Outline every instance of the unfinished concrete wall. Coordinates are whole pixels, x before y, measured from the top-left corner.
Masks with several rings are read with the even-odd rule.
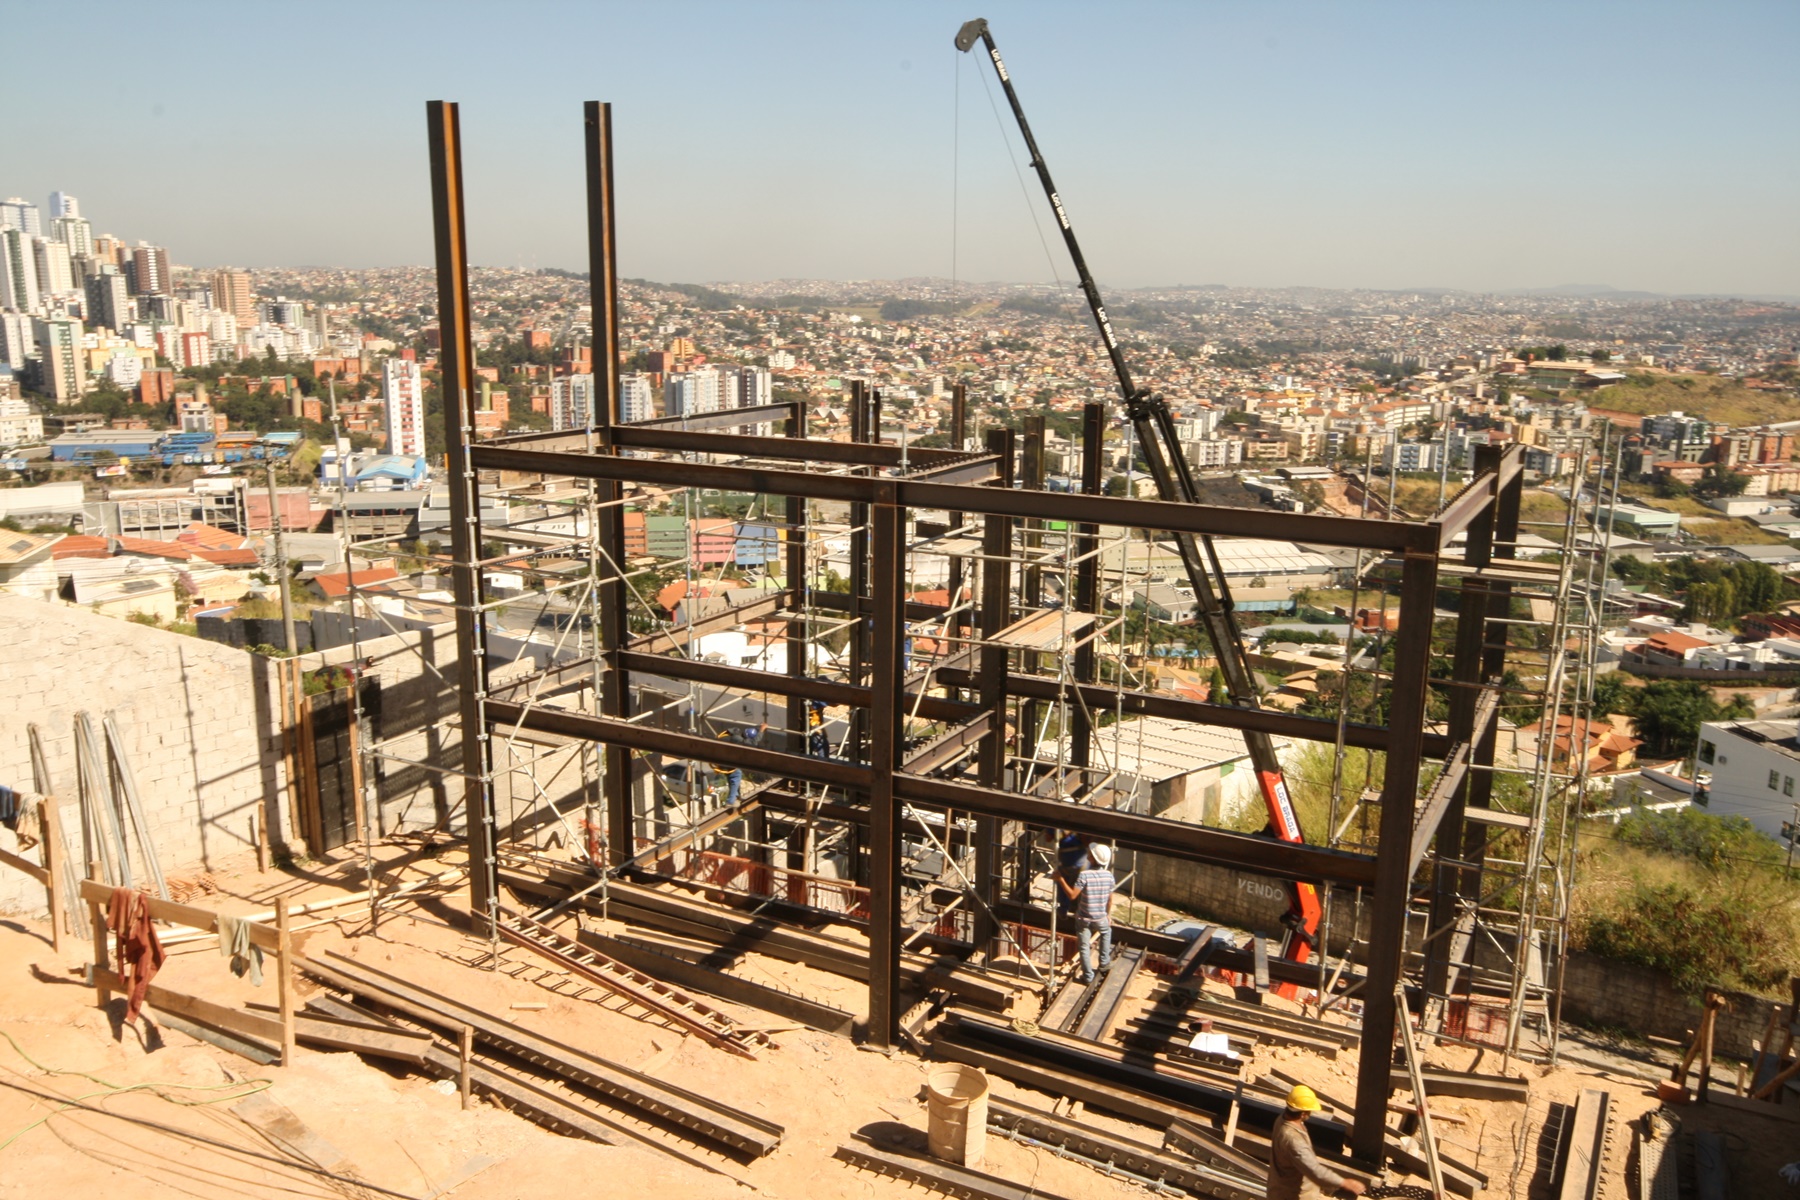
[[[1649,1035],[1689,1042],[1704,1013],[1699,997],[1678,992],[1663,971],[1574,951],[1568,959],[1563,986],[1563,1016],[1594,1026],[1627,1031],[1637,1037]],[[1717,1015],[1714,1034],[1716,1055],[1743,1058],[1751,1056],[1778,1002],[1770,998],[1729,992],[1730,1006]]]
[[[32,782],[27,724],[38,725],[70,836],[79,841],[73,723],[77,711],[88,711],[99,733],[101,717],[114,711],[164,871],[171,876],[211,869],[252,848],[249,820],[259,811],[276,840],[289,823],[274,716],[279,707],[277,686],[266,661],[237,649],[60,604],[0,595],[0,782],[29,790]],[[16,872],[0,869],[0,911],[27,914],[43,912],[44,889]],[[12,834],[0,829],[0,843],[14,849]]]

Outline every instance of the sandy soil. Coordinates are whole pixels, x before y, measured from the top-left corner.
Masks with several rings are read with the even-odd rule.
[[[753,1061],[724,1053],[660,1024],[458,961],[486,948],[453,925],[466,899],[439,887],[416,893],[371,931],[365,906],[347,906],[305,935],[309,955],[333,949],[565,1041],[780,1122],[787,1131],[778,1151],[748,1165],[673,1139],[669,1141],[712,1171],[634,1142],[605,1146],[552,1134],[479,1099],[467,1112],[447,1086],[343,1054],[300,1049],[292,1067],[263,1067],[151,1022],[121,1030],[122,1000],[102,1012],[80,980],[87,939],[65,936],[62,954],[51,949],[47,923],[0,920],[0,1197],[431,1197],[449,1182],[458,1198],[505,1200],[546,1195],[726,1197],[878,1197],[922,1194],[911,1185],[856,1170],[830,1156],[857,1128],[881,1124],[924,1131],[927,1116],[920,1094],[929,1066],[912,1057],[862,1051],[849,1041],[805,1030],[777,1032],[778,1048]],[[1617,1106],[1604,1195],[1625,1200],[1631,1120],[1656,1104],[1644,1079],[1566,1066],[1546,1073],[1532,1067],[1532,1100],[1525,1106],[1439,1099],[1448,1151],[1490,1175],[1489,1196],[1525,1197],[1542,1190],[1537,1138],[1553,1104],[1570,1102],[1584,1085],[1611,1089]],[[253,864],[215,874],[222,891],[192,902],[231,913],[264,909],[277,894],[299,902],[362,887],[362,865],[349,861],[296,874],[256,873]],[[1142,1190],[1046,1152],[990,1136],[986,1169],[1057,1197],[1138,1196]],[[1682,1113],[1688,1127],[1723,1126],[1747,1195],[1780,1193],[1748,1189],[1800,1152],[1800,1126],[1695,1107]],[[232,976],[210,939],[175,948],[158,983],[222,1003],[275,1003],[273,974],[260,990]],[[1301,1050],[1264,1046],[1250,1064],[1253,1078],[1276,1066],[1309,1079],[1329,1098],[1353,1093],[1356,1055],[1325,1062]],[[287,1108],[322,1141],[305,1162],[233,1112],[233,1101],[253,1091]],[[862,988],[851,981],[753,956],[745,969],[840,1007],[861,1010]],[[381,877],[411,882],[443,869],[442,863],[393,847],[382,850]],[[1100,1114],[1085,1116],[1095,1124],[1152,1143],[1156,1133]],[[1429,1061],[1453,1068],[1471,1067],[1473,1051],[1439,1047]],[[995,1091],[1047,1109],[1051,1098],[995,1080]],[[750,1026],[779,1025],[771,1015],[720,1004]]]

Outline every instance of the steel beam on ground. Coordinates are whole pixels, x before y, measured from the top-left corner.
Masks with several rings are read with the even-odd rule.
[[[471,459],[476,399],[458,105],[436,100],[427,105],[439,322],[441,335],[440,368],[451,509],[452,580],[456,606],[456,633],[462,685],[459,689],[465,818],[470,840],[470,903],[474,919],[482,929],[491,923],[498,898],[495,871],[496,826],[491,783],[491,749],[484,708],[488,690],[485,647],[479,615],[484,598],[481,574],[476,566],[481,542],[476,469]]]

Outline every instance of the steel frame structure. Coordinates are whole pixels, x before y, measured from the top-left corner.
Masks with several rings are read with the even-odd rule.
[[[464,796],[470,839],[472,918],[491,937],[499,915],[493,739],[526,730],[599,744],[606,860],[618,871],[639,855],[629,784],[633,756],[649,752],[728,765],[842,793],[831,814],[863,830],[870,905],[869,1040],[895,1046],[901,1012],[902,828],[911,808],[951,810],[973,818],[977,900],[988,914],[1008,903],[998,890],[1008,829],[1075,830],[1143,853],[1365,892],[1374,915],[1361,989],[1363,1046],[1352,1148],[1361,1160],[1381,1159],[1410,899],[1431,848],[1451,864],[1428,875],[1435,936],[1478,892],[1483,828],[1468,813],[1489,804],[1497,717],[1492,688],[1505,662],[1493,630],[1507,618],[1509,577],[1492,569],[1517,539],[1522,451],[1482,452],[1473,481],[1428,522],[1345,518],[1102,496],[1099,486],[1100,405],[1088,406],[1082,493],[1042,492],[1041,456],[1016,473],[1014,435],[993,430],[983,451],[911,449],[879,443],[879,396],[858,385],[852,397],[856,441],[809,440],[798,405],[620,424],[617,279],[609,106],[590,101],[584,115],[596,372],[601,386],[591,429],[474,441],[475,386],[457,105],[428,104],[460,680]],[[1099,567],[1092,547],[1106,527],[1181,535],[1261,538],[1354,548],[1397,566],[1400,609],[1386,727],[1208,702],[1096,683],[1091,640],[1075,653],[1074,682],[1030,673],[990,639],[1024,607],[1036,584],[1009,556],[1048,521],[1072,523],[1077,608],[1098,611]],[[1376,854],[1291,843],[1103,807],[1104,791],[1069,799],[1008,788],[1006,707],[1055,700],[1072,689],[1078,695],[1071,766],[1088,768],[1089,707],[1384,751]],[[591,663],[557,665],[510,687],[490,687],[485,649],[480,489],[486,472],[592,481],[598,555],[592,566],[600,626]],[[630,637],[622,512],[627,484],[673,489],[719,488],[785,498],[786,586],[757,604],[667,632]],[[856,715],[843,757],[822,758],[657,727],[633,714],[632,675],[649,672],[744,691],[850,706]],[[947,610],[906,599],[909,517],[920,510],[948,512],[950,529],[972,521],[982,529],[974,644],[924,673],[906,671],[907,619],[944,618]],[[684,656],[692,636],[755,618],[787,620],[788,665],[784,676]],[[812,501],[852,505],[852,587],[846,596],[811,591],[804,533]],[[802,611],[833,609],[853,619],[848,679],[809,676]],[[1434,607],[1454,561],[1463,599],[1451,678],[1430,680]],[[598,666],[598,712],[573,711],[538,701],[545,681],[592,682]],[[1434,683],[1449,688],[1450,718],[1442,733],[1427,725],[1427,689]],[[971,746],[978,756],[973,780],[939,778],[933,771]],[[779,417],[788,424],[785,438],[728,432]],[[793,790],[769,789],[769,808],[812,806]],[[921,721],[943,731],[923,748],[909,744]],[[1293,967],[1294,982],[1316,986],[1323,971]],[[1442,763],[1430,788],[1420,787],[1428,758]],[[963,577],[957,565],[949,609],[958,608]]]

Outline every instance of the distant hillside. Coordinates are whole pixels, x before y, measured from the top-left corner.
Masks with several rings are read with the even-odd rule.
[[[1605,387],[1587,395],[1588,403],[1595,407],[1646,415],[1675,411],[1706,415],[1708,419],[1738,425],[1800,420],[1800,400],[1792,393],[1774,393],[1748,388],[1735,380],[1705,375],[1633,374],[1623,383]]]

